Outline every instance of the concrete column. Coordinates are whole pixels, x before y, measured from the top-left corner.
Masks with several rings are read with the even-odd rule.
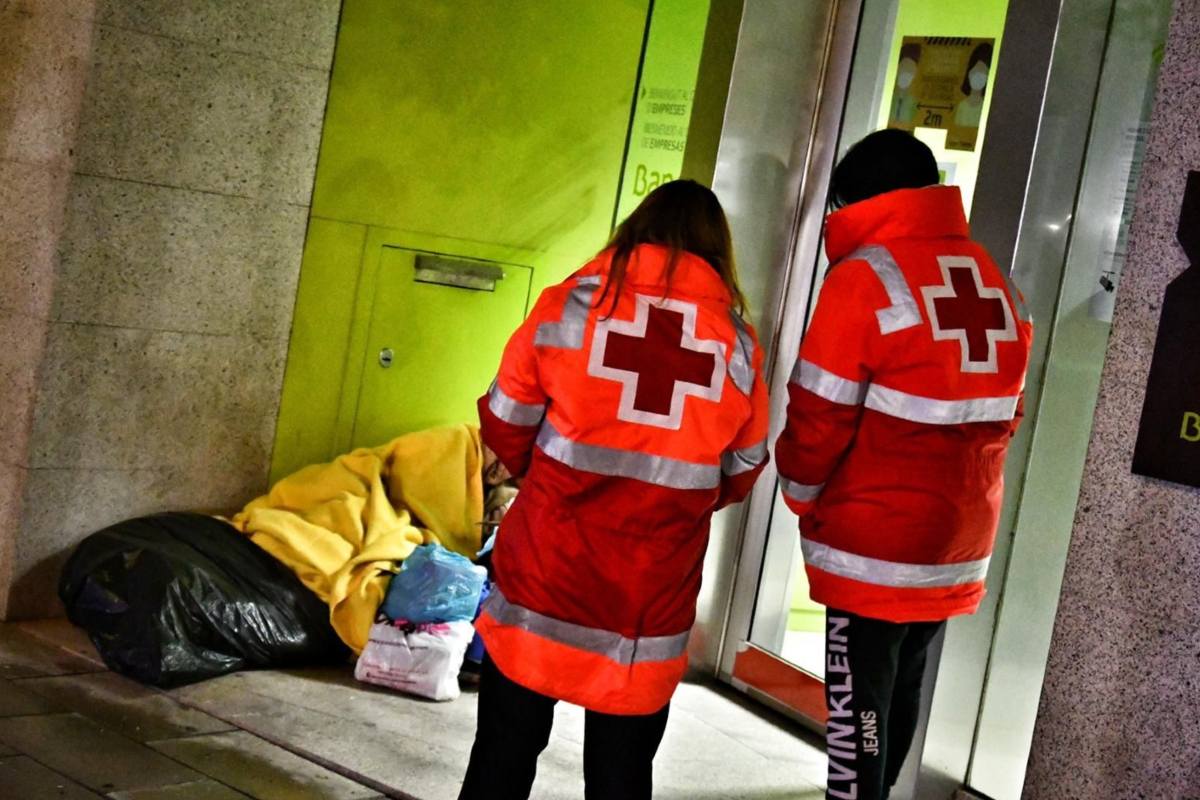
[[[265,489],[335,41],[340,0],[123,0],[96,3],[89,70],[76,127],[61,141],[74,152],[57,239],[46,246],[46,259],[58,252],[54,288],[41,287],[40,371],[32,420],[25,410],[20,471],[22,506],[3,561],[11,575],[0,587],[7,619],[61,614],[55,587],[65,556],[86,535],[120,519],[166,510],[230,511]],[[16,0],[16,6],[70,7],[78,0]],[[32,98],[40,95],[19,75],[15,84]],[[39,132],[29,140],[43,146],[48,135]],[[38,56],[63,49],[38,45]]]
[[[1073,798],[1187,798],[1200,794],[1200,589],[1200,490],[1131,474],[1131,462],[1165,289],[1189,264],[1175,237],[1188,170],[1200,170],[1200,0],[1176,0],[1175,14],[1161,71],[1147,154],[1118,301],[1045,682],[1024,796],[1038,800]]]
[[[57,249],[61,234],[82,97],[89,66],[93,26],[94,0],[0,0],[0,619],[6,616],[10,585],[14,577],[15,556],[22,495],[28,476],[30,435],[36,391],[51,311]]]

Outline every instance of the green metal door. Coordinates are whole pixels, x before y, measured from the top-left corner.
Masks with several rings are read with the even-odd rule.
[[[506,341],[526,316],[533,271],[529,267],[478,260],[455,259],[387,245],[380,252],[379,270],[372,303],[351,441],[353,447],[378,445],[404,433],[441,425],[478,421],[474,400],[487,389],[487,377],[495,373]]]

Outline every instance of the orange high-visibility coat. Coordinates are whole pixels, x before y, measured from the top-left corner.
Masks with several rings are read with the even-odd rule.
[[[1033,328],[1019,294],[980,245],[971,241],[958,188],[942,186],[892,192],[845,207],[829,216],[825,237],[831,268],[789,383],[788,421],[775,450],[785,501],[800,517],[802,547],[813,600],[866,617],[898,622],[933,621],[975,611],[981,600],[1003,495],[1003,467],[1008,444],[1019,420]]]
[[[486,603],[477,626],[498,669],[510,679],[540,693],[610,714],[651,714],[665,706],[683,675],[712,511],[745,497],[767,460],[767,396],[761,375],[762,354],[753,330],[731,308],[730,294],[717,274],[702,258],[682,253],[668,282],[668,250],[644,244],[633,253],[619,302],[611,309],[611,293],[598,309],[611,257],[603,253],[566,281],[543,292],[527,321],[508,342],[496,382],[479,403],[482,437],[514,475],[525,476],[521,492],[499,529],[493,562],[497,589]]]

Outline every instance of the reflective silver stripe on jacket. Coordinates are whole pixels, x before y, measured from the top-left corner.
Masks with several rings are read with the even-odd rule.
[[[628,638],[618,633],[555,619],[508,601],[498,589],[493,589],[482,609],[500,624],[521,629],[558,643],[604,656],[622,665],[631,665],[637,663],[668,661],[683,656],[686,652],[690,631],[668,636]]]
[[[885,335],[921,325],[923,321],[920,309],[901,270],[887,248],[879,245],[872,245],[860,249],[851,254],[846,260],[863,260],[869,264],[883,285],[892,306],[876,311],[881,333]]]
[[[498,382],[494,381],[489,391],[488,407],[492,414],[508,423],[520,426],[534,426],[540,423],[545,413],[546,408],[545,404],[528,404],[517,401],[509,396],[499,387]]]
[[[806,503],[815,501],[820,495],[824,488],[824,484],[811,485],[798,483],[780,476],[780,485],[782,490],[786,497],[796,502]]]
[[[767,459],[768,447],[766,440],[753,446],[736,450],[727,451],[723,454],[721,468],[724,475],[735,476],[753,470]]]
[[[990,558],[956,563],[928,565],[886,561],[853,554],[802,537],[801,543],[804,559],[808,565],[838,576],[874,585],[901,588],[939,588],[977,582],[985,580]]]
[[[873,383],[868,390],[865,404],[867,408],[894,417],[914,422],[937,425],[1010,421],[1014,419],[1020,396],[979,398],[962,400],[941,400],[914,395]]]
[[[736,333],[736,344],[729,366],[729,375],[736,387],[744,394],[748,395],[752,392],[755,375],[753,365],[754,347],[754,341],[742,318],[735,312],[731,311],[730,316]]]
[[[544,322],[538,325],[535,335],[534,344],[540,347],[552,347],[577,350],[583,348],[586,324],[594,295],[599,290],[600,276],[585,276],[578,279],[564,304],[561,320],[557,322]]]
[[[791,375],[790,382],[833,403],[855,406],[863,404],[869,385],[844,378],[804,359],[798,359]]]
[[[537,439],[537,446],[548,456],[576,469],[602,475],[630,478],[669,488],[692,490],[714,489],[720,485],[721,469],[719,465],[706,465],[632,451],[582,443],[568,439],[556,430],[547,419],[543,424]]]

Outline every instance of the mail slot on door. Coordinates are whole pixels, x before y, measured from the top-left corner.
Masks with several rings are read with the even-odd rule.
[[[496,282],[505,278],[504,270],[499,266],[483,262],[430,254],[417,254],[415,261],[414,281],[435,284],[473,290],[495,292]]]

